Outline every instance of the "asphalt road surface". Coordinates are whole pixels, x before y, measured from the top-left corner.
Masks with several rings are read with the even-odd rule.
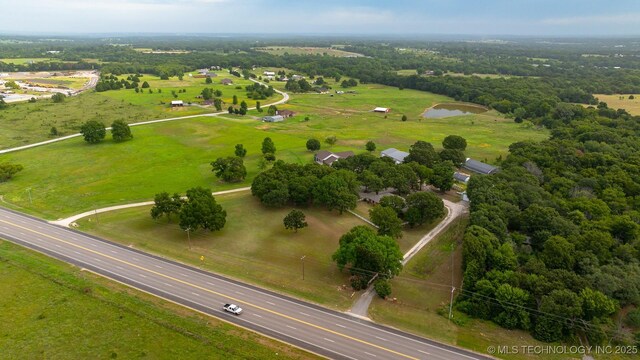
[[[489,359],[487,357],[405,333],[281,295],[136,250],[68,229],[49,224],[41,220],[0,208],[0,237],[86,269],[111,279],[202,312],[333,359]],[[230,302],[237,304],[245,310],[238,316],[224,312],[221,306]]]

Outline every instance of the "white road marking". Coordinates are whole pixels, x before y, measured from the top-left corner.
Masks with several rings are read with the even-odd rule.
[[[25,233],[21,232],[18,233],[23,236],[27,236]]]
[[[173,287],[173,285],[166,283],[162,283],[165,285],[169,287]]]
[[[305,316],[309,316],[310,318],[311,315],[306,313],[300,312],[299,313]]]
[[[265,302],[270,305],[276,305],[274,303],[267,301]]]
[[[94,261],[98,262],[102,262],[103,261],[97,258],[93,258]]]
[[[81,255],[81,253],[77,251],[73,251],[75,254],[80,255]]]
[[[196,296],[200,296],[200,294],[193,292],[190,293]]]
[[[366,352],[363,353],[372,357],[377,357],[377,355]]]
[[[118,266],[115,267],[120,270],[124,270],[122,267]]]
[[[158,265],[154,264],[155,267],[158,268],[162,269],[164,267],[162,267]]]
[[[216,286],[217,285],[210,282],[206,282],[207,284],[212,286]]]
[[[137,261],[139,261],[139,259],[135,257],[132,257],[132,260]]]
[[[337,326],[342,328],[346,328],[346,326],[339,324],[334,324]]]
[[[141,276],[143,278],[147,278],[147,276],[140,274],[138,275]]]
[[[293,330],[297,330],[298,329],[292,326],[287,325],[287,327],[293,329]]]
[[[257,317],[262,318],[262,316],[257,314],[252,314]]]
[[[241,295],[246,295],[242,293],[240,293],[242,292],[235,291],[235,293]]]
[[[59,248],[61,248],[61,246],[57,244],[55,244],[53,245]]]
[[[113,250],[110,250],[110,252],[114,254],[118,254],[119,253]]]
[[[188,277],[188,275],[181,273],[180,274],[181,276]]]
[[[329,342],[333,343],[336,342],[332,340],[327,338],[322,338],[325,340]]]
[[[418,351],[427,355],[431,355],[431,353],[420,350],[418,350]]]
[[[389,341],[387,339],[376,336],[377,339],[385,341]]]

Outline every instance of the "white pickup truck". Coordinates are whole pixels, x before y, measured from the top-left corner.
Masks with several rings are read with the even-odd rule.
[[[242,308],[234,304],[224,304],[223,309],[228,312],[232,313],[236,315],[240,315],[241,311],[242,313]]]

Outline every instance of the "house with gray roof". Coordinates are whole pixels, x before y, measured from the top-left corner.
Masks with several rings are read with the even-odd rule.
[[[470,179],[470,175],[459,172],[454,172],[454,174],[453,176],[456,181],[466,184],[469,180]]]
[[[392,159],[393,159],[396,164],[400,164],[404,162],[404,160],[409,154],[409,153],[395,149],[396,148],[388,148],[390,149],[383,150],[381,153],[381,157],[388,157]]]
[[[267,122],[282,122],[284,119],[284,117],[280,115],[275,115],[273,116],[264,116],[262,119],[262,121]]]
[[[354,156],[354,154],[352,151],[338,152],[334,153],[326,150],[322,150],[315,154],[314,161],[319,164],[327,165],[332,166],[333,163],[338,160]]]
[[[469,158],[468,157],[462,167],[465,169],[481,174],[493,174],[499,171],[497,167]]]

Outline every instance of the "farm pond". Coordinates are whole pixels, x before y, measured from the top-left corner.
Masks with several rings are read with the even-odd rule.
[[[423,117],[428,118],[437,119],[464,115],[477,114],[482,113],[487,111],[487,109],[483,107],[479,106],[462,104],[444,103],[446,104],[438,104],[426,110],[422,115]]]

